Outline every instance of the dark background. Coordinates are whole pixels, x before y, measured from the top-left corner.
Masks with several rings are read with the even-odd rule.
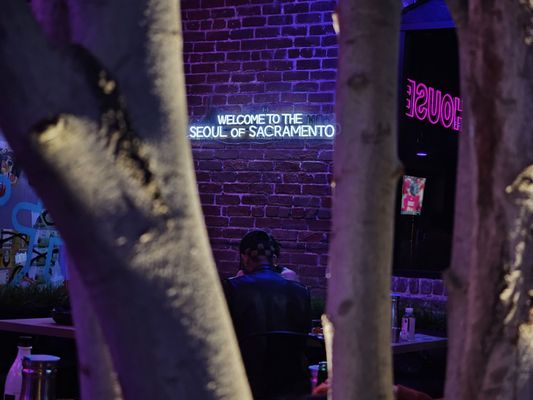
[[[408,78],[421,82],[454,96],[459,96],[459,75],[457,42],[455,29],[406,30],[404,40],[403,65],[400,66],[399,119],[399,156],[405,168],[405,174],[426,178],[426,183],[421,216],[400,215],[401,189],[401,179],[398,185],[396,207],[394,256],[394,272],[399,275],[437,277],[450,264],[452,239],[458,141],[459,132],[406,116],[406,84]],[[420,157],[415,154],[421,150],[428,152],[427,157]]]

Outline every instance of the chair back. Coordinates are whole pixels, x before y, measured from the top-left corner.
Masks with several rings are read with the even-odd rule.
[[[304,333],[278,330],[254,333],[242,338],[239,342],[244,363],[253,394],[255,399],[270,399],[278,396],[293,395],[302,395],[310,393],[310,379],[306,354],[308,335]]]

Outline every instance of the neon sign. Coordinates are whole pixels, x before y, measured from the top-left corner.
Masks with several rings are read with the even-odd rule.
[[[326,118],[319,116],[305,115],[301,113],[264,113],[262,114],[227,114],[217,115],[217,124],[207,124],[203,125],[197,124],[189,126],[189,138],[194,140],[249,139],[261,140],[278,139],[292,139],[296,138],[315,139],[329,139],[334,137],[336,132],[336,125],[328,122],[322,122]]]
[[[462,102],[460,98],[449,94],[443,94],[441,91],[411,79],[407,79],[407,110],[406,115],[412,118],[416,118],[422,121],[426,120],[433,124],[439,124],[447,128],[451,128],[457,131],[461,131],[462,118],[460,114],[462,111]]]

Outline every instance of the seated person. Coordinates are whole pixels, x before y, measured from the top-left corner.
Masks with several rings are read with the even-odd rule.
[[[274,269],[274,271],[280,273],[281,276],[286,279],[291,280],[298,282],[300,281],[299,277],[296,272],[284,266],[280,266],[278,263],[280,256],[280,245],[278,241],[271,235],[270,236],[273,244],[274,252],[274,256],[272,262]],[[242,264],[242,258],[241,263],[238,271],[236,277],[244,275],[244,272]]]
[[[224,282],[226,297],[249,380],[255,399],[266,399],[276,395],[297,394],[309,393],[310,383],[304,351],[306,335],[310,330],[311,325],[309,292],[299,283],[282,278],[280,274],[274,270],[275,245],[271,237],[264,231],[251,231],[240,242],[240,255],[244,275],[228,279]],[[288,331],[285,335],[275,331]]]

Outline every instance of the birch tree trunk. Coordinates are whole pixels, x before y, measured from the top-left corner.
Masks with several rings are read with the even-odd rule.
[[[361,400],[392,399],[392,391],[390,295],[394,199],[397,180],[401,170],[397,157],[396,113],[397,105],[397,70],[400,10],[399,1],[344,0],[339,2],[338,17],[340,29],[339,40],[340,51],[337,84],[337,121],[340,126],[340,134],[336,137],[334,157],[333,204],[333,221],[329,263],[331,275],[328,288],[327,313],[334,329],[333,346],[332,397],[339,400],[357,399]]]
[[[72,35],[79,46],[58,49],[49,43],[33,19],[25,0],[4,0],[0,19],[0,124],[31,182],[53,215],[70,251],[80,278],[109,348],[125,399],[247,399],[251,396],[209,246],[199,203],[189,145],[186,136],[187,123],[181,50],[182,44],[178,2],[169,0],[69,1]]]
[[[533,122],[530,117],[533,106],[533,5],[527,1],[464,1],[449,1],[458,27],[461,74],[461,86],[465,117],[460,139],[460,147],[452,266],[447,276],[449,292],[449,346],[446,400],[524,400],[533,398],[533,331],[531,301],[533,297],[533,248],[531,232],[533,224]]]
[[[76,330],[76,340],[80,388],[80,396],[84,399],[108,399],[117,400],[122,399],[120,385],[111,358],[108,346],[103,336],[99,323],[75,265],[69,259],[70,277],[69,290],[76,295],[71,297],[71,304],[74,315]],[[70,22],[68,12],[67,0],[33,0],[31,4],[34,15],[49,41],[57,46],[66,47],[70,42]]]

